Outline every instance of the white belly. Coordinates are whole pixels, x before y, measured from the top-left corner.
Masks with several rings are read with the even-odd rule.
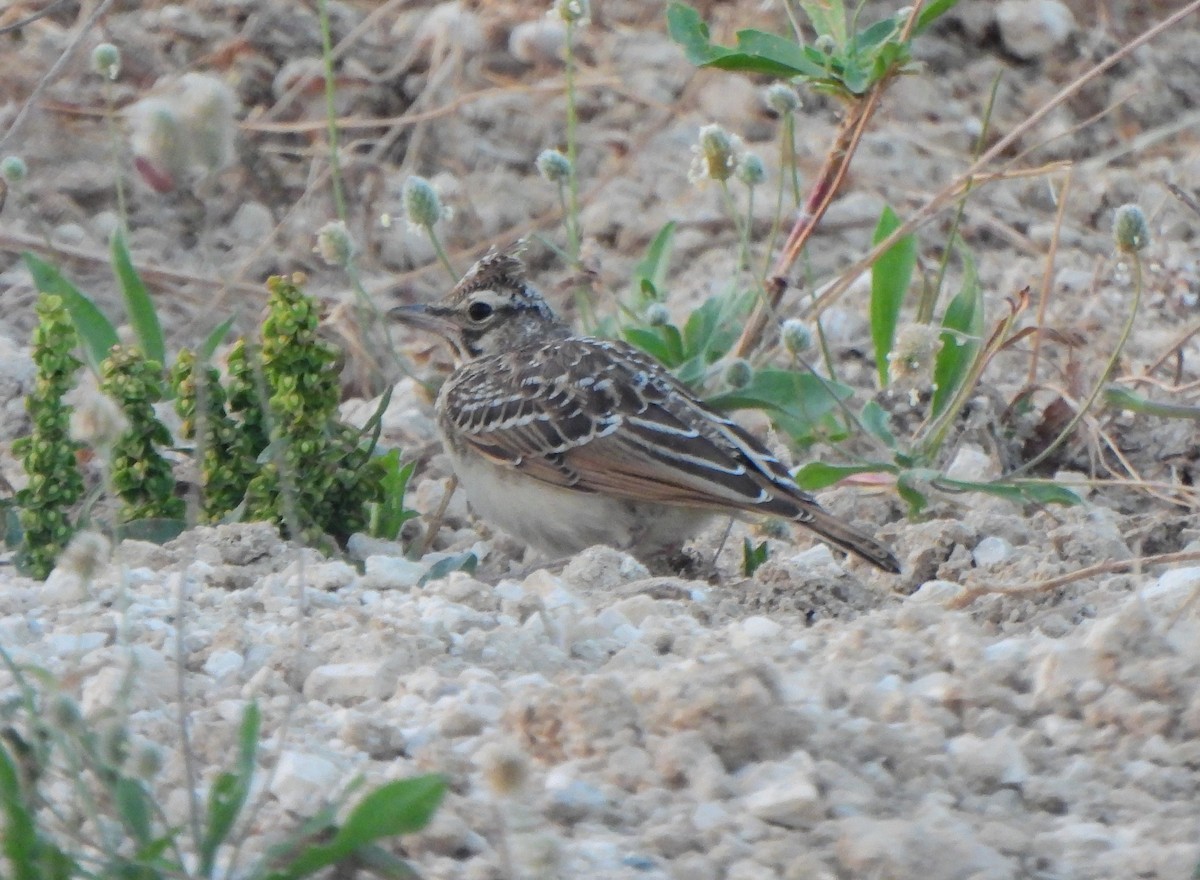
[[[455,473],[473,511],[482,519],[554,558],[571,555],[596,544],[606,544],[644,557],[678,546],[697,531],[710,514],[704,511],[646,503],[635,503],[543,484],[512,470],[494,465],[482,459],[460,457],[452,452]]]

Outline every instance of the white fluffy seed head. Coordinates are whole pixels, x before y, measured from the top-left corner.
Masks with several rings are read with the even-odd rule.
[[[119,77],[121,63],[121,57],[119,49],[113,44],[105,42],[98,45],[93,49],[91,58],[93,70],[101,76],[114,81]]]
[[[431,230],[444,215],[440,199],[432,184],[423,177],[413,175],[408,177],[403,186],[402,197],[408,223],[415,230]]]
[[[1147,220],[1143,211],[1137,204],[1129,203],[1118,208],[1114,214],[1113,227],[1113,235],[1118,250],[1127,254],[1132,254],[1142,250],[1150,243],[1150,232]]]
[[[570,178],[572,167],[570,162],[566,155],[555,149],[546,149],[539,154],[535,163],[540,174],[546,181],[556,184],[566,182]]]
[[[344,222],[339,219],[325,223],[317,232],[315,251],[328,266],[345,268],[349,265],[356,253],[356,248],[353,240]]]
[[[775,83],[764,90],[764,99],[767,106],[772,110],[782,116],[796,112],[801,107],[801,100],[795,89],[786,83]]]

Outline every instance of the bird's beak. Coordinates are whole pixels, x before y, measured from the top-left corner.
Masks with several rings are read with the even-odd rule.
[[[389,318],[403,324],[434,333],[445,338],[452,338],[456,331],[456,325],[449,319],[432,311],[427,304],[413,304],[393,308],[387,313]]]

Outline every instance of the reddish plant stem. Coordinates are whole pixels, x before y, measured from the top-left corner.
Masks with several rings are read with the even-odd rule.
[[[877,109],[882,95],[896,74],[890,73],[879,79],[853,107],[841,124],[801,211],[773,268],[767,288],[748,321],[735,347],[735,357],[746,357],[759,343],[770,316],[776,314],[788,286],[787,275],[846,179],[851,161],[869,122]],[[913,6],[900,37],[901,41],[910,39],[924,1],[918,0]]]

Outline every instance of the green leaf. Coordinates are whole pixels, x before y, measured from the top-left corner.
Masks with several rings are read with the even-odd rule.
[[[958,3],[958,0],[932,0],[924,6],[919,14],[914,32],[918,35]]]
[[[1137,412],[1144,412],[1149,402],[1147,398],[1119,385],[1109,384],[1104,388],[1103,397],[1106,405],[1113,408]]]
[[[444,796],[447,781],[439,775],[426,775],[383,785],[364,796],[329,843],[309,846],[288,865],[271,877],[280,880],[296,880],[337,863],[352,855],[359,849],[383,838],[418,831],[426,825]]]
[[[674,346],[659,332],[662,328],[629,327],[622,330],[622,334],[626,341],[649,354],[665,366],[672,368],[679,365],[679,346],[677,328],[673,334]]]
[[[752,30],[738,31],[736,47],[731,48],[713,44],[709,41],[709,29],[697,11],[684,3],[672,2],[667,9],[668,30],[671,38],[683,48],[689,61],[698,66],[709,66],[727,70],[770,75],[782,77],[805,76],[821,78],[826,75],[824,68],[810,59],[800,46],[789,40],[774,35]]]
[[[894,35],[898,34],[903,21],[893,17],[884,19],[870,26],[856,35],[854,39],[854,45],[858,53],[868,55],[872,53]]]
[[[639,263],[635,265],[633,277],[642,293],[647,295],[648,299],[658,299],[666,278],[675,231],[677,225],[675,221],[668,221],[659,231],[649,246],[645,255]]]
[[[455,571],[464,571],[468,573],[474,573],[478,564],[478,557],[472,552],[468,551],[461,554],[446,557],[433,564],[425,574],[418,582],[418,587],[422,587],[431,582],[445,578]]]
[[[118,227],[113,233],[111,240],[111,252],[114,272],[121,288],[132,327],[144,354],[151,360],[157,361],[162,366],[166,366],[166,352],[162,328],[153,303],[144,284],[133,265],[123,231]]]
[[[752,577],[756,570],[769,558],[769,541],[763,541],[756,546],[748,537],[743,539],[743,576]]]
[[[388,837],[415,832],[425,827],[440,803],[446,791],[446,779],[437,773],[387,783],[368,793],[351,812],[335,838],[336,842],[355,848]]]
[[[198,359],[205,363],[210,362],[218,347],[229,333],[235,321],[237,315],[232,315],[213,330],[205,340],[198,351]]]
[[[50,293],[61,297],[83,344],[85,355],[91,368],[96,371],[99,365],[108,355],[110,349],[119,342],[118,335],[114,326],[87,296],[83,294],[54,267],[31,253],[26,252],[22,255],[39,292]]]
[[[355,854],[355,863],[360,867],[359,874],[372,874],[394,880],[422,880],[418,872],[402,859],[376,844],[368,844],[358,848]]]
[[[894,450],[897,446],[897,442],[888,425],[889,415],[876,401],[872,400],[865,405],[860,416],[861,421],[865,429],[889,448]]]
[[[720,323],[721,304],[715,296],[708,300],[689,315],[683,329],[684,350],[688,357],[697,357],[707,352],[709,345]]]
[[[840,47],[845,46],[848,32],[843,0],[800,0],[800,4],[811,23],[815,32],[819,35],[827,35],[833,37],[835,44]]]
[[[840,79],[848,91],[855,95],[863,95],[871,84],[872,76],[874,71],[873,67],[865,66],[856,59],[850,59],[843,67],[840,74]]]
[[[1080,496],[1066,487],[1053,483],[1038,481],[1011,481],[981,482],[957,480],[939,476],[933,483],[940,489],[962,492],[980,492],[1007,499],[1016,503],[1057,504],[1068,506],[1074,506],[1082,503]]]
[[[984,329],[984,306],[975,262],[967,250],[960,248],[965,271],[961,289],[947,307],[942,324],[941,347],[936,358],[933,371],[934,391],[931,404],[931,415],[936,418],[950,402],[968,376],[981,348]]]
[[[419,515],[416,511],[404,507],[407,486],[417,463],[413,461],[401,466],[399,449],[392,449],[379,458],[384,468],[384,475],[382,481],[383,501],[371,507],[370,535],[391,540],[396,539],[404,523]]]
[[[124,825],[139,845],[147,845],[152,841],[151,810],[147,794],[140,782],[128,777],[121,777],[115,782],[114,797],[118,812]]]
[[[125,523],[120,526],[121,535],[122,539],[132,539],[144,541],[161,545],[178,537],[187,527],[187,522],[181,519],[159,518],[146,518]]]
[[[137,850],[136,857],[140,863],[157,862],[162,865],[165,861],[162,857],[171,847],[178,833],[177,829],[171,829],[168,833],[152,840]]]
[[[36,857],[40,842],[33,814],[28,808],[23,795],[18,766],[5,745],[0,742],[0,804],[3,808],[4,817],[3,852],[9,861],[15,880],[41,880]]]
[[[689,359],[677,367],[673,368],[676,378],[684,384],[694,389],[700,388],[707,374],[709,365],[705,359],[698,356]]]
[[[1200,407],[1154,401],[1116,384],[1108,384],[1103,391],[1104,402],[1108,407],[1164,418],[1200,420]]]
[[[690,314],[683,330],[683,361],[694,357],[701,358],[705,365],[711,364],[728,352],[736,340],[741,328],[736,318],[744,314],[750,301],[749,297],[732,292],[712,297]]]
[[[910,471],[898,475],[896,486],[898,494],[908,505],[912,514],[919,514],[928,506],[928,500],[922,492],[918,490],[914,484],[914,476]]]
[[[888,465],[879,463],[871,463],[852,465],[836,465],[815,461],[800,467],[793,476],[795,481],[804,491],[813,492],[829,487],[848,477],[863,473],[891,472],[895,470]]]
[[[888,356],[892,350],[901,307],[910,285],[916,264],[917,246],[915,235],[910,234],[902,238],[880,256],[872,268],[871,317],[871,332],[881,387],[887,387],[889,376]],[[873,236],[873,243],[877,244],[892,234],[902,223],[891,207],[885,207]]]
[[[678,328],[672,324],[667,324],[657,329],[661,334],[665,344],[669,359],[666,363],[667,366],[674,366],[683,362],[687,356],[683,339]]]
[[[755,408],[767,411],[777,426],[800,443],[810,442],[818,424],[838,408],[838,402],[851,396],[854,391],[847,386],[820,378],[811,373],[773,369],[756,371],[749,385],[710,397],[706,402],[711,406],[720,410]]]
[[[251,702],[244,712],[239,730],[238,751],[234,772],[220,773],[210,789],[207,813],[207,823],[200,846],[201,875],[207,877],[211,876],[217,852],[228,836],[247,799],[255,767],[255,761],[261,724],[261,715],[256,703]]]

